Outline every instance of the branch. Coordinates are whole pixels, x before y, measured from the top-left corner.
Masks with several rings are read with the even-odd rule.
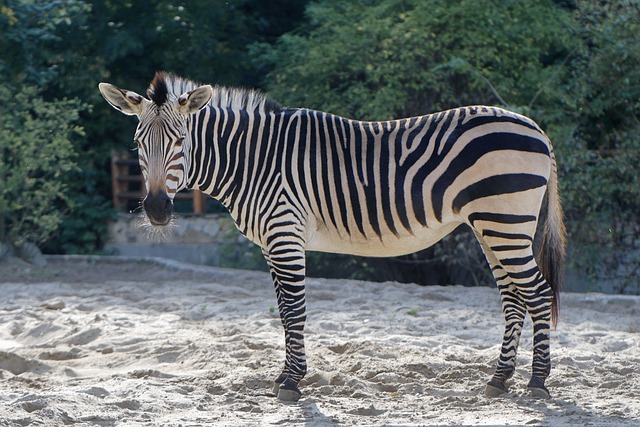
[[[488,85],[490,89],[493,94],[503,106],[507,107],[509,105],[499,94],[495,88],[487,78],[478,70],[473,67],[471,69],[482,78],[483,81]]]

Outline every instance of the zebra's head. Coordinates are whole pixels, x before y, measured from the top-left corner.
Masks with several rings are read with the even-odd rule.
[[[146,195],[142,203],[148,221],[151,226],[165,226],[172,220],[173,200],[178,190],[185,188],[188,156],[190,147],[185,139],[187,135],[187,123],[190,115],[196,113],[208,103],[213,93],[213,88],[208,85],[192,88],[172,87],[172,81],[166,73],[157,73],[147,91],[148,99],[134,92],[121,89],[108,83],[99,83],[99,90],[108,103],[121,112],[127,115],[137,115],[139,122],[134,137],[138,147],[138,155],[146,189]]]

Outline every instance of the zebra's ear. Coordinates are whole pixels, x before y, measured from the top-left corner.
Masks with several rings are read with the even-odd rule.
[[[179,112],[185,115],[191,114],[196,112],[203,108],[209,101],[213,95],[213,88],[209,85],[205,85],[197,88],[192,91],[184,93],[178,98],[176,106]]]
[[[99,90],[107,102],[116,109],[127,115],[140,115],[144,108],[145,104],[149,102],[142,96],[134,92],[121,89],[109,83],[99,83]]]

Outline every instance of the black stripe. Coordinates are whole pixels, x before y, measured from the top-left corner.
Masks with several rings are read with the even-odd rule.
[[[426,215],[426,211],[423,192],[424,182],[426,179],[441,162],[446,153],[438,154],[436,149],[423,167],[417,171],[411,183],[411,193],[413,209],[416,218],[422,226],[427,226]],[[444,113],[438,113],[429,117],[425,124],[429,128],[421,141],[417,142],[420,146],[407,157],[403,166],[405,176],[408,169],[414,164],[422,159],[432,143],[432,137],[440,121],[444,117]]]
[[[321,162],[322,184],[324,191],[324,197],[327,204],[327,209],[331,222],[336,230],[338,227],[334,212],[335,208],[332,203],[330,186],[329,185],[329,180],[334,178],[329,176],[328,171],[328,165],[330,161],[328,153],[330,149],[330,142],[326,138],[326,134],[328,130],[327,117],[327,113],[320,113],[319,118],[320,121],[319,126],[320,130],[319,135],[320,135],[319,142],[321,149]]]
[[[402,154],[405,149],[401,144],[402,140],[402,136],[399,132],[395,148],[395,160],[396,167],[393,185],[395,186],[395,208],[401,223],[407,231],[412,232],[408,214],[404,188],[407,168],[400,166],[400,159]],[[425,123],[423,123],[410,133],[407,139],[407,143],[410,144],[415,137],[414,133],[421,131]]]
[[[500,122],[501,123],[512,123],[524,126],[528,128],[533,130],[540,131],[539,127],[533,123],[526,121],[519,117],[513,116],[497,116],[491,115],[483,116],[485,115],[475,117],[469,120],[467,124],[471,127],[479,126],[484,124]],[[472,110],[470,114],[474,114]]]
[[[240,117],[241,123],[239,127],[239,131],[243,137],[245,148],[245,156],[249,158],[246,160],[247,172],[247,178],[249,182],[244,184],[244,191],[239,196],[238,206],[246,206],[246,202],[254,187],[253,183],[251,181],[251,177],[256,175],[256,162],[258,158],[258,153],[259,147],[256,143],[257,133],[258,130],[255,123],[258,120],[254,118],[251,128],[251,135],[249,135],[249,116],[247,112],[243,110],[240,113]],[[247,235],[249,225],[249,221],[245,221],[242,234]],[[240,172],[240,175],[236,175],[239,179],[243,179],[242,172]]]
[[[352,235],[349,227],[346,203],[346,199],[342,189],[343,165],[340,164],[340,158],[338,152],[343,150],[340,132],[339,131],[339,121],[343,119],[330,115],[329,118],[329,142],[332,147],[333,176],[329,177],[334,183],[338,207],[342,221],[342,225],[346,231],[348,235]]]
[[[499,260],[502,265],[505,266],[518,266],[525,265],[531,261],[535,258],[531,255],[528,256],[524,257],[511,258],[503,259]]]
[[[360,126],[361,125],[355,126],[354,122],[354,130],[356,133],[355,158],[355,169],[354,173],[358,174],[357,175],[358,182],[364,183],[366,173],[365,169],[366,165],[366,161],[362,161],[363,157],[363,149],[367,148],[368,140],[368,135],[366,129],[366,125]]]
[[[507,278],[508,276],[509,278],[509,275],[505,273],[504,275],[497,277],[495,277],[495,281],[498,282],[499,282]]]
[[[545,186],[547,183],[547,179],[541,176],[521,173],[515,174],[505,174],[492,176],[479,181],[471,185],[460,191],[453,201],[452,208],[455,213],[459,212],[466,205],[472,201],[486,197],[504,194],[508,194],[521,192]]]
[[[345,121],[345,125],[348,130],[347,133],[347,138],[354,138],[348,140],[347,146],[344,150],[346,179],[348,185],[350,201],[350,214],[354,216],[355,222],[361,234],[366,237],[364,229],[362,211],[358,194],[357,181],[357,174],[358,164],[357,159],[353,159],[351,148],[361,146],[361,141],[352,122]]]
[[[205,189],[209,187],[213,179],[213,167],[211,167],[213,154],[214,132],[218,131],[214,128],[215,124],[215,120],[218,114],[217,110],[211,108],[211,113],[206,123],[206,140],[202,141],[200,136],[197,137],[201,145],[201,149],[198,153],[198,156],[194,156],[194,163],[198,164],[199,157],[203,155],[203,170],[198,169],[198,172],[195,177],[200,188]],[[214,160],[219,163],[219,171],[223,169],[226,164],[227,160],[225,156],[220,156],[220,158]],[[202,118],[204,121],[204,116]]]
[[[269,142],[271,115],[266,113],[263,120],[257,111],[253,115],[253,121],[252,142],[256,147],[256,161],[262,160],[254,166],[254,171],[253,176],[249,177],[251,181],[249,185],[250,189],[248,200],[253,201],[253,205],[246,208],[247,213],[253,213],[247,215],[247,220],[246,229],[255,229],[256,225],[259,219],[255,213],[257,208],[258,197],[256,195],[265,193],[267,191],[264,187],[268,175],[268,171],[271,167],[270,163],[274,160],[266,156]],[[262,139],[258,139],[258,136],[262,130]]]
[[[472,227],[476,221],[485,221],[506,224],[517,224],[529,222],[536,221],[536,216],[530,215],[521,215],[500,213],[484,212],[474,212],[468,216],[469,221]]]
[[[532,277],[535,277],[536,273],[540,272],[539,271],[537,266],[535,266],[530,269],[525,271],[519,272],[509,272],[509,276],[513,279],[524,279]],[[518,284],[519,287],[524,288],[523,284]]]
[[[231,182],[227,195],[228,199],[227,210],[234,211],[239,202],[239,192],[242,187],[241,181],[244,173],[245,163],[242,158],[246,156],[246,138],[247,122],[240,119],[242,115],[247,113],[243,111],[234,112],[232,109],[225,112],[229,115],[226,128],[226,139],[228,142],[233,163],[228,169],[223,182]],[[232,131],[237,121],[240,122],[235,132]]]
[[[309,111],[305,110],[301,110],[300,127],[298,134],[299,138],[298,159],[297,170],[299,175],[301,171],[305,171],[306,155],[307,149],[311,149],[306,145],[310,143],[309,138],[307,138],[307,134],[312,130],[311,123],[312,122]],[[310,199],[310,195],[308,185],[308,177],[304,176],[299,176],[298,178],[302,185],[301,191],[302,191],[305,202],[308,203]]]
[[[495,252],[511,251],[518,250],[526,249],[530,247],[530,245],[497,245],[499,246],[494,246],[490,247],[491,250]]]
[[[322,161],[321,157],[320,155],[320,160],[316,154],[317,150],[317,145],[320,144],[320,138],[316,138],[317,133],[322,134],[322,130],[319,123],[320,115],[318,112],[313,112],[310,118],[311,136],[310,140],[309,171],[314,197],[322,222],[326,225],[327,223],[327,217],[325,219],[323,207],[324,202],[320,194],[320,188],[317,176],[318,160]],[[304,174],[304,168],[300,171]]]
[[[285,175],[285,181],[289,183],[293,186],[294,181],[293,172],[295,167],[293,164],[293,158],[294,154],[300,155],[301,151],[295,154],[295,144],[298,142],[297,135],[301,125],[301,117],[293,112],[295,114],[288,114],[285,119],[286,121],[284,139],[284,156],[285,154],[284,162],[287,166],[284,171]]]
[[[463,124],[466,114],[464,109],[457,110],[451,110],[452,119],[454,117],[456,112],[458,112],[458,117],[455,125],[449,124],[449,135],[444,143],[443,149],[438,149],[443,155],[447,155],[450,151],[456,144],[461,135],[465,133],[468,129],[468,125]]]
[[[367,213],[370,225],[375,233],[379,238],[382,235],[378,219],[378,202],[376,199],[375,178],[374,180],[375,168],[375,164],[374,159],[376,142],[375,137],[370,127],[366,125],[365,129],[367,138],[366,144],[367,142],[366,162],[365,166],[367,170],[368,185],[364,186],[367,205]],[[381,126],[377,123],[373,123],[372,126],[378,128]]]
[[[435,126],[430,125],[435,116],[423,116],[411,119],[409,127],[415,126],[408,135],[406,141],[406,146],[402,145],[402,134],[396,140],[395,160],[396,168],[394,180],[395,180],[395,204],[398,215],[403,226],[407,231],[412,232],[411,225],[409,218],[407,202],[404,187],[406,180],[406,175],[409,168],[417,161],[424,157],[429,145],[430,138],[435,130]],[[414,211],[416,205],[421,206],[422,224],[426,224],[426,215],[422,201],[422,195],[420,192],[420,201],[413,199]],[[408,156],[401,166],[401,159],[403,154],[410,146],[413,150]],[[422,139],[417,142],[416,137],[427,127],[426,132]]]
[[[195,180],[200,175],[200,166],[198,160],[200,147],[204,144],[207,138],[203,142],[201,138],[203,127],[205,124],[209,125],[209,123],[205,120],[208,109],[203,109],[197,115],[189,116],[195,118],[189,120],[195,120],[195,126],[191,126],[191,140],[192,146],[191,148],[192,152],[191,156],[192,158],[191,165],[188,176],[188,187],[190,188],[196,184]]]
[[[524,234],[505,233],[493,230],[483,230],[482,236],[490,237],[494,237],[507,239],[514,240],[525,240],[532,241],[532,237],[528,235]]]
[[[455,115],[456,110],[451,110],[443,112],[444,118],[444,122],[441,127],[439,133],[435,137],[435,152],[440,152],[445,153],[446,151],[440,148],[442,144],[442,140],[445,134],[451,130],[451,124]],[[453,128],[455,129],[455,125]]]
[[[216,109],[216,112],[219,117],[217,126],[214,130],[215,134],[214,139],[217,143],[221,162],[215,181],[217,183],[226,183],[229,170],[232,164],[235,160],[232,148],[230,151],[231,155],[227,156],[227,148],[230,147],[230,143],[225,136],[225,129],[224,127],[226,119],[226,127],[229,123],[228,118],[226,118],[226,111],[218,109]],[[220,195],[221,197],[225,197],[225,195]],[[205,164],[208,164],[205,159]]]
[[[389,140],[390,136],[393,131],[392,126],[395,124],[400,127],[400,122],[389,122],[390,126],[385,131],[381,138],[380,151],[380,168],[379,168],[381,196],[381,207],[384,220],[388,228],[392,231],[394,235],[399,236],[393,220],[390,196],[389,167],[390,162],[389,147],[391,142]]]

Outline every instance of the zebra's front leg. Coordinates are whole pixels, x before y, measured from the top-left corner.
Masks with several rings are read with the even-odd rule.
[[[499,290],[502,302],[502,309],[505,321],[505,325],[500,354],[492,379],[486,384],[485,394],[490,397],[496,397],[508,392],[507,382],[512,376],[515,371],[517,352],[527,310],[526,306],[518,294],[517,288],[506,270],[501,264],[496,253],[490,246],[480,231],[473,229],[486,257]],[[495,242],[495,249],[505,250],[509,247],[501,247]]]
[[[284,328],[286,356],[283,371],[275,380],[274,393],[280,400],[289,401],[297,401],[301,396],[301,392],[297,386],[306,373],[307,369],[304,340],[304,329],[306,318],[305,285],[305,252],[301,245],[297,245],[288,240],[280,242],[274,242],[267,251],[263,251],[271,272],[275,290],[281,322]]]

